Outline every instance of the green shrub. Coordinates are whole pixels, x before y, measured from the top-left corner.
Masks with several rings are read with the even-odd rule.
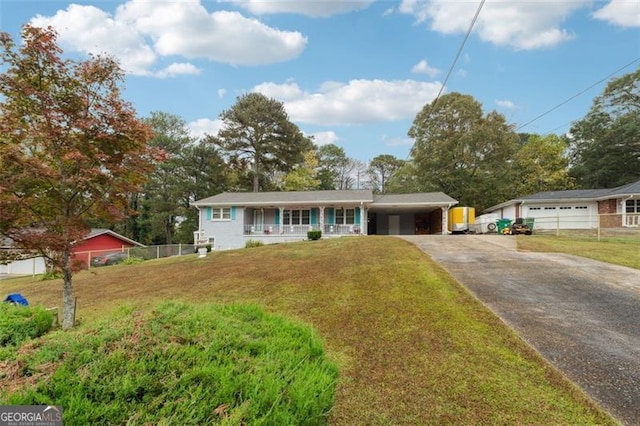
[[[2,404],[54,404],[64,406],[64,423],[75,424],[261,424],[267,425],[325,424],[333,402],[337,373],[336,366],[326,360],[321,342],[310,327],[265,312],[255,305],[193,305],[165,302],[146,315],[124,307],[112,318],[90,329],[76,330],[51,336],[36,350],[16,361],[24,372],[49,372],[36,385],[0,395]]]
[[[58,271],[52,271],[50,270],[40,275],[40,280],[43,281],[52,280],[62,278],[62,272]]]
[[[253,240],[251,239],[245,242],[245,248],[249,248],[258,247],[264,246],[264,242],[263,242],[259,240]]]
[[[307,232],[307,236],[309,240],[318,240],[321,238],[322,232],[321,230],[311,230]]]
[[[145,260],[144,258],[135,256],[129,256],[129,257],[124,259],[122,263],[126,265],[138,264],[144,262]]]
[[[35,307],[9,304],[3,302],[0,306],[0,347],[17,345],[27,340],[41,336],[51,329],[54,317],[54,313],[49,311],[42,307]]]

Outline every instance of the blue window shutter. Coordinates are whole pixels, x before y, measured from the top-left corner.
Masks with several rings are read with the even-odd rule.
[[[233,206],[231,208],[231,220],[235,220],[236,218],[236,208],[237,207]]]
[[[209,220],[210,222],[212,214],[211,207],[206,207],[206,220]]]
[[[360,211],[361,211],[360,207],[356,207],[355,210],[355,223],[358,224],[360,223]]]
[[[328,224],[335,224],[335,217],[334,208],[329,208],[327,209],[328,217]]]
[[[312,208],[310,211],[310,223],[311,225],[315,225],[318,224],[318,217],[317,210],[316,208]]]
[[[280,224],[280,209],[278,208],[279,209],[275,209],[275,224],[278,225]]]

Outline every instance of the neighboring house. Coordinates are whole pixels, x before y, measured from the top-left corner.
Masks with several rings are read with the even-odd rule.
[[[108,229],[91,229],[90,233],[73,247],[73,259],[82,262],[84,268],[88,266],[90,258],[103,254],[115,252],[120,252],[134,246],[143,247],[145,246]],[[41,257],[32,257],[26,259],[9,262],[4,264],[0,264],[0,274],[21,275],[32,275],[41,274],[46,271],[45,260]],[[0,243],[0,250],[15,250],[11,240],[7,239],[3,239]]]
[[[120,252],[132,247],[144,247],[144,245],[128,238],[108,229],[104,229],[97,228],[91,230],[89,234],[80,242],[73,247],[74,259],[81,261],[85,267],[89,264],[89,260],[93,257],[109,253]]]
[[[308,230],[321,230],[323,238],[347,235],[379,234],[383,235],[440,234],[447,233],[447,210],[458,202],[444,193],[424,193],[389,195],[374,195],[371,190],[346,190],[336,191],[259,192],[253,193],[223,193],[197,201],[191,204],[199,210],[199,230],[194,233],[194,244],[211,244],[214,249],[228,249],[244,247],[248,240],[259,240],[266,244],[306,239]]]
[[[632,183],[609,189],[568,190],[562,191],[547,191],[507,201],[484,210],[483,213],[493,213],[502,218],[512,219],[519,218],[534,218],[534,228],[539,229],[591,229],[599,227],[606,228],[640,228],[640,181]]]

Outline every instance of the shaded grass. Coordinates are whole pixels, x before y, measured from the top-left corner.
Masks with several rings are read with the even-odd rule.
[[[15,373],[5,379],[12,382],[23,381],[26,385],[2,397],[3,402],[13,405],[59,405],[64,408],[64,423],[75,424],[184,424],[325,424],[332,404],[337,374],[335,366],[326,361],[321,342],[309,327],[265,313],[257,306],[231,305],[200,305],[165,302],[147,313],[137,312],[131,307],[121,308],[110,319],[92,327],[48,336],[32,348],[25,348],[4,364]],[[29,378],[39,374],[39,380],[31,387]]]
[[[599,241],[592,237],[575,235],[571,236],[533,235],[531,236],[517,236],[517,241],[518,249],[537,252],[553,252],[569,254],[584,257],[609,263],[633,268],[640,269],[640,238],[626,237],[604,237]]]
[[[270,311],[297,317],[312,324],[326,342],[328,354],[340,366],[340,377],[330,423],[344,425],[371,424],[614,424],[613,420],[549,365],[417,247],[401,239],[369,236],[287,244],[216,253],[202,259],[192,256],[146,262],[140,265],[116,265],[94,273],[83,272],[75,280],[81,318],[86,322],[104,316],[105,312],[121,303],[134,301],[141,307],[162,299],[178,299],[197,302],[258,302]],[[2,288],[18,290],[34,302],[50,305],[58,301],[60,286],[25,280],[1,284]]]

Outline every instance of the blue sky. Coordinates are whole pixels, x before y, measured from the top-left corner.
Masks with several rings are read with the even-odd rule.
[[[116,57],[127,72],[125,99],[131,102],[142,117],[156,110],[178,115],[186,121],[194,134],[215,133],[220,126],[218,115],[235,103],[237,96],[255,90],[283,102],[291,120],[320,144],[333,143],[344,148],[348,156],[365,162],[380,154],[390,154],[406,160],[413,142],[406,135],[417,112],[436,97],[481,1],[431,0],[376,1],[302,0],[227,0],[213,1],[111,0],[72,2],[49,0],[1,0],[0,5],[0,29],[17,38],[22,24],[53,25],[59,33],[59,42],[67,55],[82,59],[90,52],[106,52]],[[485,111],[497,110],[518,128],[628,64],[613,76],[627,74],[640,66],[640,0],[500,1],[486,0],[473,31],[442,93],[458,92],[469,94],[482,103]],[[518,130],[531,133],[565,133],[573,121],[584,117],[594,97],[601,93],[607,82],[602,82],[554,111]]]

